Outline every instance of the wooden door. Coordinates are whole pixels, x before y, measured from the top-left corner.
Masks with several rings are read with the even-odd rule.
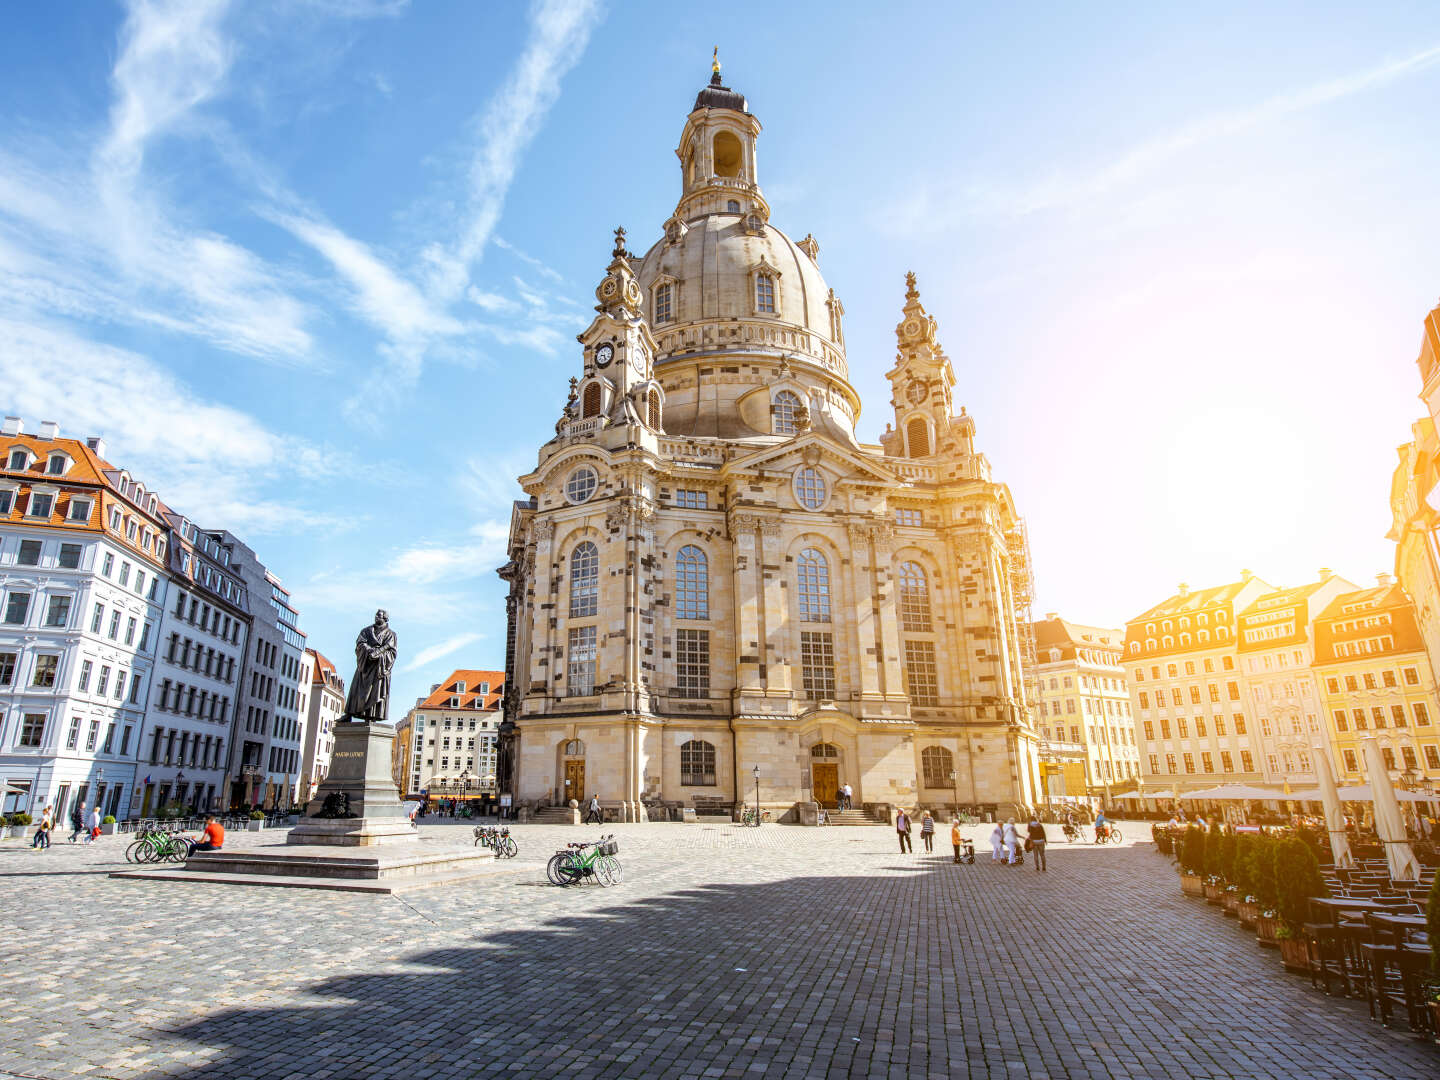
[[[566,783],[563,801],[567,803],[571,799],[575,799],[583,806],[587,798],[587,794],[585,790],[585,764],[583,760],[566,760],[565,765],[565,777]]]
[[[838,777],[838,765],[834,763],[812,763],[812,787],[814,799],[824,808],[834,809],[839,790]]]

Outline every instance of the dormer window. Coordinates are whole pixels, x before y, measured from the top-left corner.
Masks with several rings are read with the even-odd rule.
[[[70,501],[68,520],[81,523],[88,522],[92,508],[92,501],[87,498],[72,497]]]
[[[487,682],[481,682],[476,689],[477,694],[488,695],[490,691],[490,684]]]
[[[109,523],[110,530],[118,533],[122,527],[122,515],[120,509],[112,507]]]
[[[54,494],[38,492],[31,492],[30,499],[26,516],[34,518],[40,518],[49,519],[54,505]]]
[[[16,471],[21,471],[28,468],[30,455],[28,451],[23,448],[17,448],[11,450],[8,460],[8,469]]]
[[[70,461],[69,457],[62,453],[52,453],[48,459],[47,466],[47,473],[50,475],[63,475],[69,467]]]
[[[463,695],[466,691],[466,683],[462,680],[456,682],[455,687],[455,693]]]

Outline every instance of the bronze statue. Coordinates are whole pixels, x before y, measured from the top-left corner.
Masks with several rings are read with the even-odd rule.
[[[397,637],[388,625],[387,611],[378,610],[373,625],[363,628],[357,638],[355,650],[357,666],[347,694],[344,720],[388,723],[388,701],[390,693],[390,679],[397,652]]]

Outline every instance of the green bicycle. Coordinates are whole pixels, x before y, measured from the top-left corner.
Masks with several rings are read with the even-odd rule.
[[[617,857],[619,845],[612,833],[595,842],[583,843],[572,842],[552,856],[547,865],[547,877],[554,885],[565,886],[583,883],[587,879],[596,881],[603,887],[619,884],[622,878],[621,865]]]
[[[143,832],[128,847],[125,854],[127,861],[134,863],[168,862],[183,862],[189,853],[189,840],[177,833],[151,829]]]

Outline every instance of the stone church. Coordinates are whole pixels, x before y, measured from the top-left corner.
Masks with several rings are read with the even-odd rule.
[[[814,802],[833,807],[839,787],[850,784],[855,806],[989,807],[1005,814],[1040,801],[1035,732],[1029,715],[1028,548],[1010,493],[975,447],[975,421],[953,402],[955,373],[909,274],[890,379],[894,417],[876,445],[857,439],[860,400],[848,379],[842,304],[821,273],[814,237],[795,242],[774,225],[757,177],[756,144],[761,129],[744,96],[721,84],[718,64],[684,123],[679,142],[680,197],[660,237],[642,257],[627,251],[623,229],[596,293],[596,316],[579,341],[568,401],[513,510],[509,539],[506,721],[502,730],[501,783],[519,805],[546,806],[596,795],[618,820],[643,820],[661,804],[714,808],[757,799],[780,818],[805,819]]]

